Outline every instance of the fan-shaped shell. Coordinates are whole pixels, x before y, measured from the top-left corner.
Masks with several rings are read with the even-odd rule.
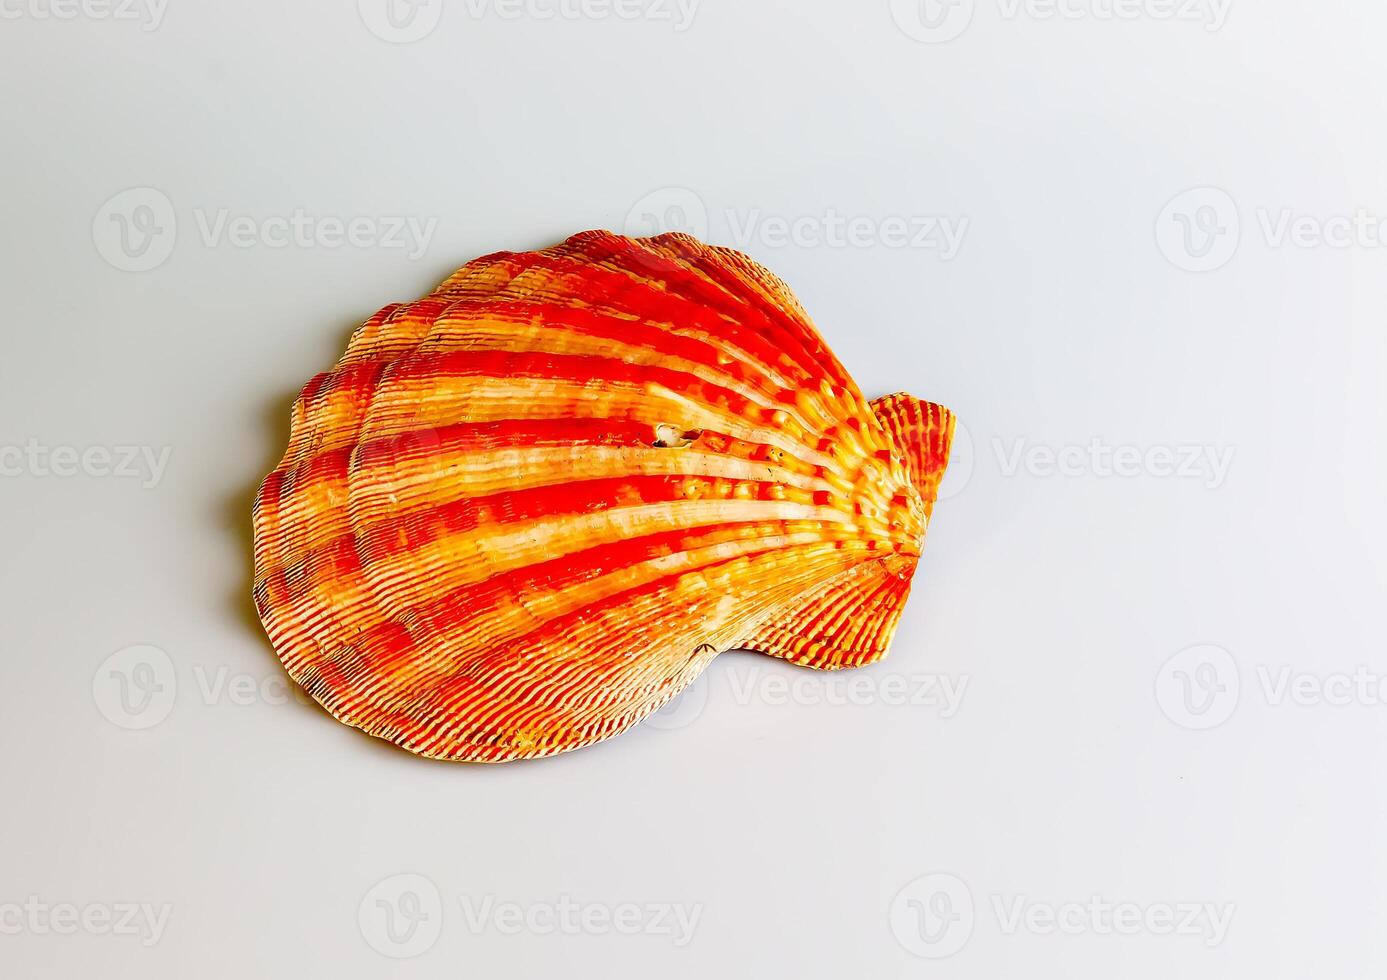
[[[719,651],[746,647],[816,668],[855,666],[884,656],[910,584],[954,424],[948,411],[902,394],[868,403],[785,285],[745,256],[676,234],[641,241],[593,231],[538,253],[500,253],[475,260],[420,302],[388,306],[357,330],[337,367],[310,380],[294,405],[289,448],[258,494],[255,509],[255,601],[269,636],[289,674],[339,719],[422,755],[455,760],[501,761],[552,754],[602,740],[637,723],[689,684]]]

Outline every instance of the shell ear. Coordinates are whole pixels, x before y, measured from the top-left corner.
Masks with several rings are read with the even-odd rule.
[[[871,401],[871,407],[876,417],[888,433],[896,450],[903,458],[913,483],[922,498],[927,516],[931,514],[948,461],[955,425],[955,416],[950,410],[939,405],[921,400],[905,393],[896,393]]]

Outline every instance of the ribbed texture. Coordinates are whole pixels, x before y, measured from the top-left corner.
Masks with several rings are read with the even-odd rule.
[[[942,406],[922,401],[904,393],[897,393],[872,401],[872,408],[907,465],[911,479],[922,498],[927,518],[931,513],[948,462],[956,421],[952,412]]]
[[[783,283],[745,257],[678,234],[640,241],[593,231],[539,253],[500,253],[471,262],[419,303],[389,306],[359,328],[337,368],[308,382],[294,407],[288,451],[261,488],[255,506],[255,604],[290,675],[341,720],[425,756],[499,762],[553,754],[601,740],[635,724],[685,687],[720,651],[745,646],[815,667],[855,666],[884,656],[903,605],[952,433],[952,415],[904,395],[868,404]]]

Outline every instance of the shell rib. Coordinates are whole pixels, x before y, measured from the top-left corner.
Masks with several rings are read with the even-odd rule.
[[[783,282],[741,254],[676,234],[638,240],[589,231],[543,252],[494,254],[471,262],[421,301],[386,307],[357,330],[337,367],[310,380],[294,404],[289,449],[259,490],[255,506],[255,602],[271,641],[290,675],[340,720],[427,757],[493,762],[549,755],[597,742],[633,726],[687,686],[720,651],[743,647],[819,669],[858,666],[884,657],[905,601],[953,434],[952,413],[904,394],[867,402]]]

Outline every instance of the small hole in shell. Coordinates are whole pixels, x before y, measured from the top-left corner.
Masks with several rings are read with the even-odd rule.
[[[668,423],[661,423],[655,427],[655,439],[652,444],[655,448],[686,448],[698,440],[703,434],[702,429],[695,429],[683,430],[676,426]]]

